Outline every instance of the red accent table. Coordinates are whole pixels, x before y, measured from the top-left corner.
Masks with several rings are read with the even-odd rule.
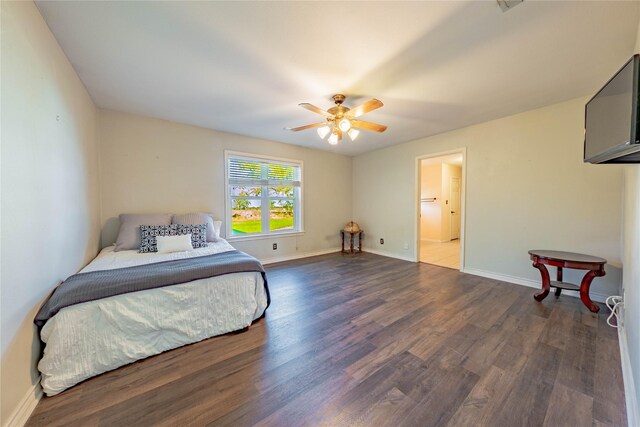
[[[533,296],[537,301],[541,301],[546,298],[550,291],[551,286],[556,288],[555,295],[559,297],[562,289],[575,290],[580,292],[580,298],[584,305],[592,312],[597,313],[600,308],[589,298],[589,291],[592,280],[596,277],[600,277],[605,276],[604,266],[608,260],[590,255],[569,252],[548,250],[530,250],[528,252],[533,263],[533,267],[537,268],[540,272],[542,277],[542,290]],[[583,270],[588,270],[581,282],[580,286],[568,283],[562,281],[563,268],[567,268]],[[545,265],[548,265],[557,267],[557,281],[551,281],[549,273]]]
[[[361,230],[357,232],[348,232],[341,229],[342,247],[342,254],[356,254],[362,252],[362,240],[363,236],[362,235],[363,231]],[[345,234],[350,235],[350,241],[349,250],[345,250]],[[357,235],[358,241],[358,249],[354,251],[354,242]]]

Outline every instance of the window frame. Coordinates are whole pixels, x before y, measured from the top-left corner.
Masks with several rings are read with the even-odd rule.
[[[263,239],[301,235],[305,234],[304,227],[304,189],[304,162],[300,160],[277,157],[265,155],[234,151],[228,150],[224,150],[224,173],[225,195],[225,226],[226,240],[233,241]],[[233,235],[232,228],[232,201],[233,197],[230,189],[231,185],[229,181],[229,160],[232,158],[277,164],[292,165],[300,168],[300,187],[294,187],[294,191],[297,191],[297,198],[294,194],[294,200],[298,199],[294,205],[294,230],[272,231],[267,227],[266,233],[264,230],[264,222],[267,217],[267,225],[270,217],[268,213],[270,208],[269,199],[286,199],[288,198],[269,197],[268,186],[266,184],[266,191],[263,191],[260,197],[242,197],[261,201],[263,232],[243,235]],[[267,214],[265,217],[265,210]]]

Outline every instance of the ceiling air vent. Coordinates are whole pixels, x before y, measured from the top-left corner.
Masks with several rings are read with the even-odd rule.
[[[524,0],[497,0],[498,5],[499,5],[503,12],[505,12],[510,10],[516,6],[522,3]]]

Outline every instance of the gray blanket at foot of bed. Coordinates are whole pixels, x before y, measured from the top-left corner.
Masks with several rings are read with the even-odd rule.
[[[132,292],[179,284],[201,279],[239,272],[261,272],[267,297],[267,308],[270,303],[270,298],[265,271],[261,263],[255,258],[245,253],[235,250],[216,254],[177,260],[168,261],[118,269],[104,270],[82,273],[71,276],[56,288],[36,315],[34,323],[40,328],[61,309],[72,305]]]

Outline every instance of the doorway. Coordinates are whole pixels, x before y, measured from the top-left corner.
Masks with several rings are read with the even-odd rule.
[[[418,208],[418,261],[426,263],[461,270],[463,262],[463,206],[465,151],[461,151],[427,157],[418,158],[418,193],[419,197]]]

